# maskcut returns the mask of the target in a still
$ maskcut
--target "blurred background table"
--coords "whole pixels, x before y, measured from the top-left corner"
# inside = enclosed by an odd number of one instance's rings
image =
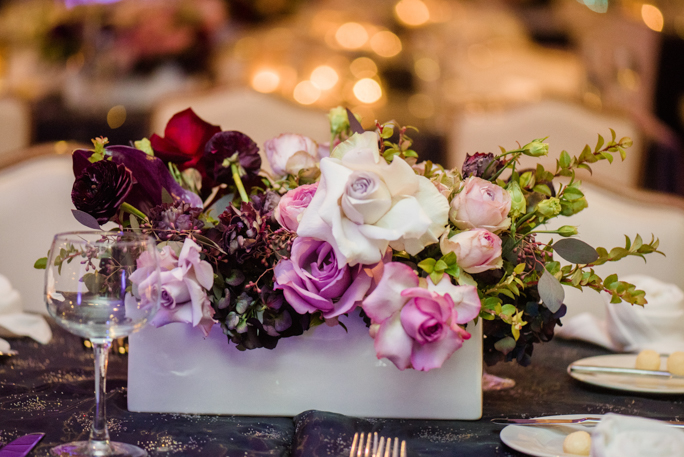
[[[501,364],[491,368],[491,373],[516,379],[514,389],[484,393],[484,415],[480,421],[444,421],[358,418],[317,411],[304,411],[296,417],[251,417],[137,413],[128,412],[126,404],[127,355],[113,353],[110,357],[107,391],[108,422],[112,439],[136,444],[149,452],[152,457],[173,456],[347,456],[355,432],[377,432],[385,436],[397,436],[407,441],[410,456],[521,456],[499,440],[499,433],[503,426],[492,424],[490,420],[497,417],[530,417],[559,414],[603,414],[609,412],[650,417],[682,419],[684,396],[665,396],[625,393],[584,385],[570,378],[565,369],[572,362],[582,358],[606,353],[606,351],[583,343],[555,340],[536,348],[531,366],[526,368],[511,364]],[[40,431],[47,434],[31,456],[48,456],[50,446],[76,439],[86,439],[93,412],[93,372],[92,351],[84,347],[80,339],[53,325],[54,340],[45,347],[28,339],[12,339],[12,347],[20,351],[18,356],[0,361],[0,441],[6,443],[23,434]],[[239,392],[224,392],[216,385],[217,394],[239,396]]]
[[[622,184],[684,195],[683,110],[684,85],[679,77],[684,47],[684,10],[678,1],[658,0],[648,4],[634,0],[577,1],[573,0],[380,0],[370,3],[360,0],[212,0],[190,1],[0,0],[0,96],[23,103],[24,108],[0,109],[0,114],[24,120],[23,128],[1,122],[3,137],[0,153],[15,152],[29,143],[66,140],[88,143],[92,137],[105,136],[113,143],[123,143],[159,132],[159,106],[179,96],[189,102],[217,91],[250,89],[282,102],[321,113],[341,103],[363,117],[365,128],[393,118],[403,125],[417,126],[416,147],[425,157],[454,167],[467,152],[492,148],[481,135],[483,131],[519,129],[518,113],[538,110],[545,123],[537,127],[551,136],[552,156],[567,148],[571,152],[596,140],[596,133],[608,135],[606,124],[621,128],[618,134],[635,136],[628,165],[606,171],[598,164],[598,176]],[[507,148],[530,140],[536,118],[531,118],[519,137],[496,140]],[[576,117],[599,121],[591,133],[577,128]],[[257,123],[246,134],[260,136],[262,131]],[[471,142],[473,133],[484,142]]]

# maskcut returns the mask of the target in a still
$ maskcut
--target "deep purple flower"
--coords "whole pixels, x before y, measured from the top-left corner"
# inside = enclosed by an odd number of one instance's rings
[[[207,173],[208,177],[218,183],[223,183],[228,184],[233,182],[231,164],[235,163],[242,169],[248,178],[258,175],[261,167],[261,158],[258,153],[259,149],[255,142],[249,136],[237,131],[226,131],[215,134],[206,144],[204,152],[204,159],[207,169]]]
[[[504,165],[501,160],[496,159],[492,153],[484,153],[476,152],[474,155],[466,154],[466,158],[462,167],[462,175],[464,179],[472,175],[479,178],[488,179],[501,169]]]
[[[154,207],[162,204],[163,188],[174,200],[180,200],[189,204],[194,207],[202,207],[202,201],[198,195],[181,187],[172,177],[163,161],[156,157],[152,157],[137,149],[126,146],[111,146],[105,148],[111,162],[123,165],[132,172],[134,182],[131,190],[125,201],[145,213],[147,213]],[[74,175],[78,177],[90,164],[89,159],[94,151],[79,149],[72,154]]]
[[[153,229],[163,231],[157,232],[157,236],[161,239],[167,240],[184,241],[179,232],[199,231],[204,227],[204,223],[199,219],[202,209],[194,207],[177,199],[173,204],[164,203],[153,208],[150,212],[149,217],[150,225]]]
[[[329,243],[305,237],[299,237],[293,242],[290,259],[282,260],[277,264],[274,271],[275,281],[274,289],[282,289],[287,302],[300,314],[321,312],[324,318],[329,319],[351,311],[364,297],[371,285],[371,278],[360,266],[350,267],[345,264],[340,268],[333,248]]]
[[[72,201],[77,209],[93,216],[97,221],[101,225],[109,221],[117,212],[124,200],[131,190],[132,186],[132,173],[123,165],[106,160],[102,160],[91,164],[84,169],[74,182],[71,195]]]

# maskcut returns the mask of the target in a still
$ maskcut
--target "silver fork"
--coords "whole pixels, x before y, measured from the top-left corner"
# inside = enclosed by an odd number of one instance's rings
[[[377,432],[374,432],[371,440],[371,434],[364,435],[364,433],[355,433],[349,455],[351,457],[407,457],[406,444],[405,440],[402,440],[400,445],[398,437],[394,437],[394,442],[392,447],[392,438],[378,437]],[[364,436],[367,438],[364,444]]]

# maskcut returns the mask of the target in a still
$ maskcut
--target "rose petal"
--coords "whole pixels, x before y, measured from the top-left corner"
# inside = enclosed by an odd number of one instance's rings
[[[363,302],[362,306],[367,315],[375,322],[379,323],[384,321],[402,308],[409,298],[402,297],[401,293],[405,289],[418,287],[419,283],[418,275],[407,265],[397,262],[391,262],[384,265],[384,271],[379,283],[373,291]]]
[[[457,350],[463,345],[463,339],[456,333],[450,329],[445,332],[445,336],[438,341],[422,345],[416,342],[413,343],[411,359],[411,363],[414,369],[421,371],[428,371],[432,369],[441,367],[444,362]]]
[[[401,323],[399,313],[395,313],[380,325],[375,336],[374,345],[378,359],[385,358],[389,359],[398,369],[403,370],[411,366],[411,354],[413,345],[413,341],[405,331]]]

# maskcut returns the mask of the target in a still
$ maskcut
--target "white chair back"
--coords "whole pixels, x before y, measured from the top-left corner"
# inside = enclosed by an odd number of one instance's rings
[[[151,131],[163,136],[165,125],[174,114],[190,107],[200,117],[206,121],[220,126],[224,130],[238,130],[248,135],[263,149],[263,142],[282,133],[296,133],[306,135],[319,142],[328,141],[330,136],[328,119],[325,112],[304,108],[273,97],[245,89],[226,88],[198,94],[189,94],[163,101],[153,109]]]
[[[536,138],[548,137],[550,148],[549,155],[539,161],[548,169],[555,169],[555,164],[562,150],[566,150],[572,156],[578,156],[587,143],[593,148],[596,144],[599,134],[610,140],[610,128],[614,129],[619,138],[627,136],[632,138],[634,145],[627,150],[627,160],[621,161],[619,154],[614,155],[616,159],[612,164],[602,161],[591,165],[594,179],[603,179],[629,187],[638,187],[641,180],[642,151],[641,138],[636,128],[629,119],[594,112],[574,103],[551,100],[547,100],[534,104],[526,105],[499,112],[465,113],[456,119],[450,140],[447,163],[449,167],[461,167],[467,153],[484,152],[500,153],[499,145],[509,150],[516,149],[518,141],[521,146]],[[534,167],[539,160],[529,157],[522,157],[518,169]],[[585,178],[591,176],[586,170],[580,170],[578,176]]]
[[[70,154],[59,155],[52,153],[53,145],[43,145],[22,151],[22,157],[30,157],[23,161],[6,167],[0,166],[0,215],[0,269],[0,273],[8,278],[14,289],[18,290],[22,297],[24,311],[48,314],[43,296],[44,283],[44,270],[37,270],[32,267],[36,260],[47,255],[54,234],[59,232],[85,229],[71,214],[72,205],[70,195],[74,180]]]
[[[7,97],[5,98],[0,98],[0,158],[27,146],[30,142],[31,130],[31,119],[30,110],[27,104],[19,99]]]
[[[585,210],[571,217],[558,217],[548,226],[556,228],[565,225],[578,225],[579,234],[577,238],[588,243],[594,248],[603,247],[609,250],[615,247],[625,247],[625,234],[633,241],[638,232],[647,244],[653,235],[660,240],[659,250],[667,256],[654,253],[646,256],[646,262],[638,257],[631,256],[614,263],[610,262],[594,268],[598,275],[604,278],[612,273],[617,273],[619,278],[634,274],[650,276],[664,282],[674,284],[684,290],[684,277],[682,266],[684,255],[684,198],[642,190],[627,189],[619,187],[609,188],[586,182],[581,186],[589,205]],[[599,294],[589,289],[582,292],[570,287],[565,287],[569,317],[586,311],[601,317],[605,315],[604,301]],[[555,241],[561,237],[555,236]]]

